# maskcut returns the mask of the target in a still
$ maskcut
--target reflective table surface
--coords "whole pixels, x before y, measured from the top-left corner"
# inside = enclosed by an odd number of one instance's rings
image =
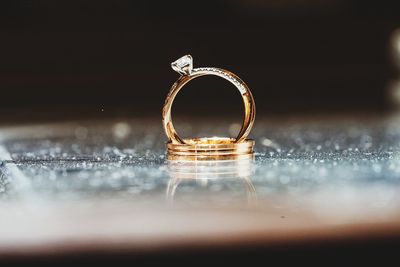
[[[294,242],[306,242],[400,235],[400,116],[392,115],[385,117],[328,118],[310,119],[280,119],[258,118],[251,136],[256,142],[255,160],[207,162],[201,161],[167,161],[165,154],[165,138],[159,119],[135,119],[112,121],[87,121],[2,127],[0,133],[0,255],[53,254],[78,251],[102,251],[117,250],[142,251],[168,248],[237,245],[260,243],[270,245]],[[200,122],[194,130],[188,125],[181,127],[187,135],[217,134],[225,131],[226,124],[210,128],[208,122]],[[233,123],[228,130],[234,132],[239,126]]]

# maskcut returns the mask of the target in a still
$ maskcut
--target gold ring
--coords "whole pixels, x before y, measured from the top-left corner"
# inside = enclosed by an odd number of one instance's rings
[[[212,138],[202,138],[184,139],[189,144],[177,144],[167,143],[168,156],[166,157],[170,160],[188,161],[201,160],[228,160],[251,159],[253,158],[253,153],[254,141],[246,139],[246,140],[237,144],[233,138],[226,138],[214,137]]]
[[[255,119],[255,102],[251,92],[248,87],[238,76],[226,70],[218,68],[193,68],[193,58],[189,55],[185,55],[171,64],[171,67],[181,75],[171,88],[165,101],[162,114],[163,118],[163,123],[164,129],[168,138],[168,142],[174,144],[187,144],[188,140],[184,140],[179,136],[174,128],[171,117],[171,108],[174,100],[179,91],[183,88],[183,86],[193,79],[206,75],[214,75],[225,79],[235,85],[241,94],[244,102],[245,114],[241,129],[234,142],[237,143],[244,141],[250,132]]]
[[[170,64],[175,71],[181,74],[178,80],[174,83],[167,96],[163,109],[163,124],[168,140],[167,147],[169,160],[189,161],[206,160],[228,160],[253,159],[253,150],[255,142],[247,138],[253,125],[255,118],[255,102],[250,90],[242,80],[234,74],[226,70],[215,68],[199,68],[193,69],[193,59],[189,54]],[[171,115],[171,107],[176,96],[183,86],[193,79],[206,75],[215,75],[223,78],[235,85],[242,95],[245,109],[245,114],[241,130],[236,138],[222,137],[211,137],[183,139],[178,135],[173,126]]]

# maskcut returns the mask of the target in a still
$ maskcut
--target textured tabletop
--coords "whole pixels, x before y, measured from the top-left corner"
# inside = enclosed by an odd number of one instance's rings
[[[393,115],[383,118],[359,118],[281,119],[258,118],[251,137],[256,141],[255,161],[201,162],[168,162],[165,157],[165,138],[159,119],[136,119],[112,121],[86,121],[66,123],[4,127],[0,130],[0,254],[37,253],[59,252],[87,249],[107,250],[120,247],[140,250],[187,245],[198,246],[205,244],[219,245],[258,242],[269,243],[298,240],[319,240],[400,234],[400,117]],[[217,134],[227,132],[226,125],[211,127],[206,122],[197,124],[195,129],[188,124],[181,127],[187,135]],[[234,132],[239,125],[231,124],[228,131]]]

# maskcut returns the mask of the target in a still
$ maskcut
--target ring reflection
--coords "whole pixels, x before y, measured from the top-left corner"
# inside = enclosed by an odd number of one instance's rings
[[[241,159],[243,160],[215,161],[193,161],[171,160],[167,161],[168,167],[168,171],[170,178],[166,191],[166,196],[169,203],[175,203],[177,196],[178,190],[184,203],[195,202],[200,199],[205,202],[216,201],[221,203],[227,200],[236,201],[244,194],[245,200],[247,204],[254,205],[257,201],[257,196],[256,191],[252,183],[251,178],[254,172],[253,159]],[[189,195],[186,199],[183,195]]]

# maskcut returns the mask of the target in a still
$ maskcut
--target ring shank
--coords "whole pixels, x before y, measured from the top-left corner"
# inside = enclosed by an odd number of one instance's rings
[[[244,82],[237,76],[229,71],[217,68],[198,68],[193,70],[189,75],[183,75],[174,83],[169,92],[165,101],[162,114],[163,114],[163,126],[170,143],[175,144],[186,144],[185,140],[178,135],[173,125],[171,115],[171,110],[174,99],[180,90],[190,81],[196,78],[207,75],[214,75],[225,79],[232,83],[241,93],[244,104],[245,114],[241,129],[235,140],[236,143],[243,142],[247,137],[251,129],[255,119],[255,102],[250,90]]]

